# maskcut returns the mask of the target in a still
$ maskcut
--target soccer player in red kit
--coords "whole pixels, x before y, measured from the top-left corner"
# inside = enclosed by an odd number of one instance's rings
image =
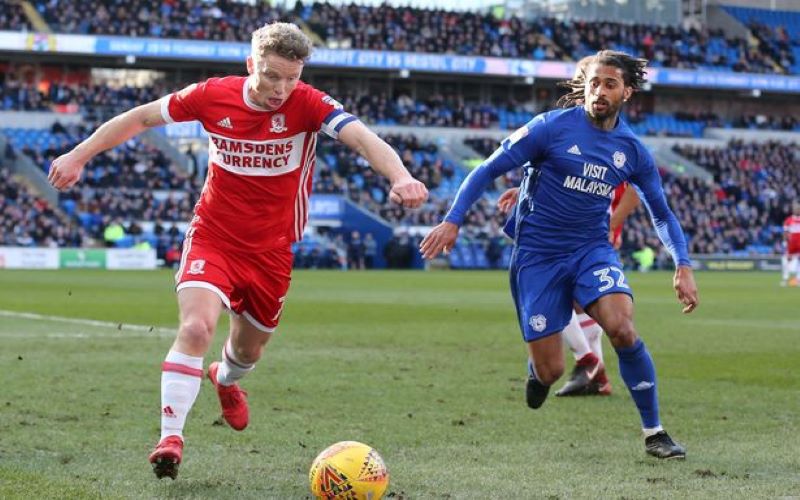
[[[785,251],[782,261],[782,277],[781,286],[787,285],[796,287],[800,278],[800,268],[799,264],[800,256],[800,201],[795,201],[792,206],[792,215],[788,216],[783,223],[783,228]],[[794,273],[794,277],[790,279],[791,273]]]
[[[210,345],[223,307],[231,312],[230,331],[219,362],[210,363],[207,374],[217,391],[224,418],[233,429],[243,430],[250,421],[246,397],[237,382],[253,369],[278,324],[289,285],[292,265],[291,243],[300,239],[308,217],[308,198],[311,190],[317,131],[323,131],[365,157],[373,168],[391,182],[389,199],[408,208],[418,207],[428,198],[425,186],[411,176],[394,150],[329,96],[299,80],[312,48],[310,40],[292,23],[272,23],[254,31],[247,63],[248,77],[211,78],[117,116],[100,127],[92,136],[53,162],[49,175],[50,184],[63,191],[77,182],[86,163],[97,154],[122,143],[146,129],[174,122],[199,120],[209,134],[209,171],[184,242],[182,258],[176,277],[180,321],[177,336],[162,365],[161,403],[161,439],[149,458],[157,477],[176,477],[182,459],[184,422],[199,392],[203,371],[203,358]]]

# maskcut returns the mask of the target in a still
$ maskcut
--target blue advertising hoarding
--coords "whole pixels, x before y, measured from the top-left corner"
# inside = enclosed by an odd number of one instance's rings
[[[0,31],[0,50],[12,50],[32,52],[55,52],[69,54],[89,54],[101,56],[133,56],[139,58],[186,59],[202,61],[243,62],[251,49],[249,43],[105,36],[46,34]],[[385,70],[404,70],[428,72],[556,79],[567,79],[573,74],[575,63],[442,54],[317,48],[310,59],[309,66]],[[652,85],[741,90],[758,90],[770,92],[800,93],[800,77],[772,74],[737,73],[728,71],[715,71],[649,68],[648,78]]]

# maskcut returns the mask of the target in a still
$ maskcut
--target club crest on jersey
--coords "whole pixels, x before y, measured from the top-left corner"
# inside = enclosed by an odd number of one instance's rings
[[[190,262],[190,266],[187,272],[187,274],[193,275],[197,275],[204,274],[204,268],[206,261],[201,259],[197,259],[199,260],[194,260]]]
[[[626,156],[623,152],[619,151],[616,151],[613,155],[612,159],[614,164],[616,168],[620,169],[623,168],[626,162]]]
[[[547,321],[545,316],[541,314],[536,315],[531,317],[529,323],[532,329],[537,332],[543,332],[547,325]]]
[[[271,122],[271,126],[269,131],[273,133],[282,133],[287,131],[288,129],[285,124],[285,115],[281,113],[273,115]]]

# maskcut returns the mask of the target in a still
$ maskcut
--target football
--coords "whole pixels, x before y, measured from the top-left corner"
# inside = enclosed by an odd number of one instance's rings
[[[351,500],[376,500],[381,499],[386,490],[389,482],[389,474],[382,458],[371,446],[355,441],[343,441],[332,445],[321,452],[312,463],[309,474],[310,485],[312,493],[316,498],[324,499]]]

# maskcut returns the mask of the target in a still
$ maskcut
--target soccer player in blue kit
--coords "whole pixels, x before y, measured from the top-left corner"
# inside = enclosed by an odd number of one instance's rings
[[[526,400],[529,407],[537,410],[544,402],[551,386],[564,372],[561,332],[569,322],[574,299],[602,327],[618,354],[620,373],[640,413],[647,453],[660,458],[685,458],[685,448],[673,441],[660,424],[654,363],[633,323],[633,299],[618,257],[608,241],[608,208],[615,187],[625,181],[633,183],[651,214],[658,235],[672,255],[676,268],[673,284],[684,313],[693,311],[699,303],[684,233],[668,206],[652,156],[619,115],[621,107],[644,83],[646,61],[621,52],[606,50],[597,53],[587,69],[582,89],[574,89],[584,105],[542,113],[504,140],[499,148],[464,180],[444,221],[433,229],[419,245],[423,256],[429,259],[454,247],[464,215],[493,179],[515,168],[527,167],[516,206],[515,243],[509,279],[521,330],[529,352]]]

